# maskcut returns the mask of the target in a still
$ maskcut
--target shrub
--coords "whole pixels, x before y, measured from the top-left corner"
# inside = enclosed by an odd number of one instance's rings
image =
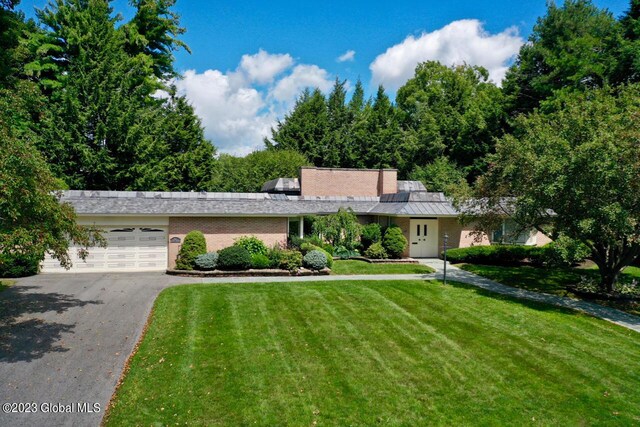
[[[263,269],[270,268],[272,264],[272,262],[267,255],[261,254],[255,254],[251,255],[251,267],[255,269]]]
[[[37,274],[39,270],[40,263],[44,257],[44,255],[34,254],[0,254],[0,278],[16,278],[30,276]]]
[[[201,270],[213,270],[217,267],[218,255],[216,252],[210,252],[205,254],[199,255],[195,258],[195,265],[196,269]]]
[[[221,250],[218,254],[218,268],[225,270],[245,270],[251,267],[251,256],[247,249],[241,246],[235,245]]]
[[[300,250],[303,255],[305,255],[311,251],[316,250],[320,251],[324,253],[326,258],[327,258],[327,266],[330,268],[334,267],[333,266],[333,255],[327,251],[322,247],[316,246],[310,243],[303,243],[301,246],[301,250]]]
[[[195,263],[195,258],[199,255],[205,254],[207,252],[206,241],[202,232],[198,231],[190,231],[185,237],[176,260],[176,269],[181,270],[193,270]]]
[[[250,255],[260,254],[267,255],[268,249],[262,240],[261,240],[255,236],[242,236],[234,240],[234,246],[239,246],[244,248],[248,251]]]
[[[321,245],[322,249],[323,249],[327,252],[332,255],[334,254],[334,247],[330,244],[326,243]]]
[[[591,255],[591,251],[587,246],[580,242],[563,235],[560,235],[557,239],[543,247],[545,251],[545,261],[547,265],[554,266],[570,266],[578,263],[584,261],[584,259]]]
[[[380,242],[374,242],[365,252],[365,256],[372,259],[384,259],[388,258],[388,255],[386,251]]]
[[[408,244],[407,240],[399,227],[389,227],[385,233],[382,242],[383,247],[391,258],[401,258]]]
[[[315,217],[312,228],[315,235],[322,236],[335,247],[339,246],[343,246],[352,251],[359,243],[362,227],[359,223],[357,217],[351,208],[345,209],[340,207],[337,213],[324,216]]]
[[[366,224],[362,229],[361,240],[362,245],[365,250],[371,246],[372,244],[380,242],[382,237],[380,224],[376,223]]]
[[[305,255],[303,259],[303,264],[308,268],[314,270],[321,270],[328,266],[328,260],[326,255],[324,251],[318,250],[312,250]]]
[[[490,246],[474,246],[466,248],[461,248],[451,249],[447,251],[447,259],[453,263],[474,263],[492,265],[515,265],[530,259],[533,263],[542,264],[545,256],[544,248],[532,246],[516,245],[492,245]]]
[[[356,250],[351,250],[343,246],[339,246],[334,249],[334,255],[340,258],[341,259],[347,259],[351,257],[358,256],[361,254]]]
[[[294,250],[280,250],[278,257],[278,265],[280,268],[288,270],[293,272],[298,270],[302,265],[303,258],[302,254],[298,251]]]

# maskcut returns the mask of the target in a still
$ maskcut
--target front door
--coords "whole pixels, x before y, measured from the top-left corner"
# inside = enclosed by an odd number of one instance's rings
[[[412,219],[410,222],[410,256],[416,258],[437,257],[439,252],[438,241],[438,219]]]

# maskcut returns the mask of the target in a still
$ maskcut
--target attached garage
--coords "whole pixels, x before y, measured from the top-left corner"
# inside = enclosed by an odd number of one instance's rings
[[[73,265],[71,269],[67,270],[60,266],[58,261],[48,256],[43,260],[42,271],[47,273],[58,272],[122,272],[145,271],[161,271],[167,269],[168,249],[168,218],[120,218],[116,219],[104,218],[86,218],[80,218],[80,222],[86,225],[94,225],[103,230],[103,235],[107,241],[107,248],[90,248],[88,255],[84,261],[77,256],[77,248],[71,248],[72,261]]]

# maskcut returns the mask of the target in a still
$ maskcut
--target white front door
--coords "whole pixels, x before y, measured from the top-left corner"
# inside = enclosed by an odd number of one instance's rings
[[[412,219],[410,222],[410,256],[416,258],[437,257],[439,252],[438,241],[438,219]]]

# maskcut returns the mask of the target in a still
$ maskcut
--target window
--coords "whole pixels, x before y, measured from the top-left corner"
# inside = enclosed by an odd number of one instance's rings
[[[144,227],[139,229],[143,232],[162,232],[165,230],[160,229]]]
[[[113,229],[109,231],[111,232],[132,232],[136,229],[132,228],[121,228],[119,229]]]
[[[417,224],[417,235],[419,238],[420,234],[420,226],[421,225]]]
[[[424,231],[423,235],[426,236],[428,235],[427,228],[427,224],[424,224]]]

